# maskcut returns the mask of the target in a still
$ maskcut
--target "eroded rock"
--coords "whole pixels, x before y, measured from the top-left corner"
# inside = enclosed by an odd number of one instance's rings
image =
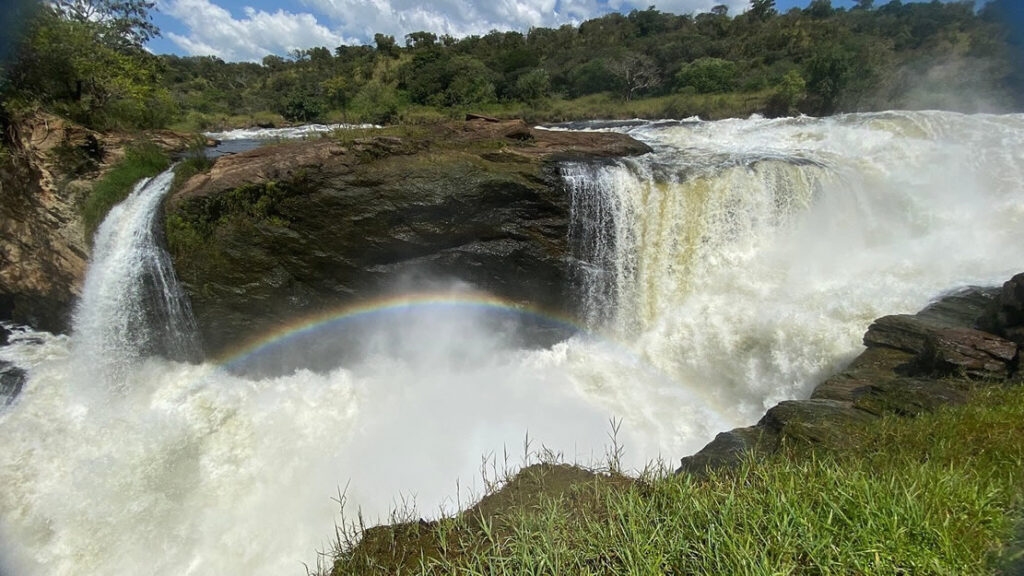
[[[568,277],[571,261],[568,243],[569,199],[552,158],[568,156],[602,157],[647,152],[648,147],[622,134],[566,134],[533,130],[521,122],[477,121],[426,129],[433,133],[356,139],[352,141],[325,139],[263,148],[219,159],[208,173],[194,176],[167,203],[167,238],[179,277],[188,291],[207,352],[213,355],[308,316],[411,287],[416,291],[436,289],[449,280],[463,281],[507,301],[556,312],[572,312]]]

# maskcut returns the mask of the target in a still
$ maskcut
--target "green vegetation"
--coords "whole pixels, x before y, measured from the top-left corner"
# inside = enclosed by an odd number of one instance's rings
[[[8,14],[25,24],[9,43],[15,56],[0,80],[0,92],[8,115],[40,106],[98,129],[166,126],[190,131],[317,121],[345,122],[414,123],[457,118],[470,111],[548,121],[589,118],[690,116],[717,118],[761,112],[771,115],[925,107],[964,110],[1019,110],[1024,103],[1024,73],[1020,55],[1021,31],[1011,27],[1020,11],[1013,0],[991,0],[976,12],[972,1],[916,3],[861,1],[853,9],[835,8],[826,0],[779,14],[773,0],[752,0],[749,11],[733,16],[721,5],[706,13],[677,15],[653,9],[611,14],[573,26],[492,33],[458,39],[426,31],[412,32],[402,41],[377,33],[373,45],[320,47],[294,51],[287,57],[268,55],[260,62],[226,63],[215,57],[153,56],[141,48],[146,39],[158,33],[148,18],[154,3],[143,0],[15,0]]]
[[[898,108],[938,107],[969,111],[1018,109],[1022,104],[1014,34],[1004,27],[1009,0],[994,0],[976,14],[973,2],[860,4],[854,9],[835,9],[825,0],[779,14],[772,0],[753,0],[749,12],[731,17],[723,5],[703,14],[676,15],[650,9],[623,14],[615,13],[574,26],[531,29],[528,33],[498,32],[459,39],[416,31],[401,41],[378,33],[374,46],[321,47],[293,52],[288,58],[268,56],[260,63],[226,63],[214,58],[163,57],[169,88],[188,115],[181,128],[211,127],[269,111],[292,123],[314,120],[390,123],[457,118],[470,111],[506,117],[520,115],[538,122],[600,117],[700,116],[716,118],[760,112],[772,115]]]
[[[1020,519],[1024,493],[1024,388],[979,390],[970,404],[912,418],[886,417],[849,437],[857,439],[837,450],[792,443],[764,459],[750,459],[734,470],[713,473],[704,479],[649,473],[631,481],[608,471],[591,474],[563,465],[536,465],[526,469],[469,511],[431,523],[413,522],[371,529],[356,543],[354,525],[339,531],[332,574],[946,574],[995,574],[1007,563],[1020,561],[1020,543],[1013,544],[1015,519]],[[400,511],[393,520],[415,520],[415,514]]]
[[[163,83],[159,58],[146,52],[142,45],[159,32],[149,20],[148,12],[155,4],[142,0],[58,0],[51,2],[36,0],[14,0],[12,10],[6,14],[19,24],[10,26],[20,34],[9,40],[14,55],[0,80],[0,94],[6,114],[15,114],[40,107],[96,129],[125,128],[154,128],[166,125],[176,112],[169,91]]]
[[[165,152],[152,143],[143,143],[126,149],[124,158],[109,170],[103,178],[96,182],[82,206],[82,212],[87,238],[91,240],[96,230],[112,207],[126,198],[134,186],[141,178],[154,176],[169,167],[169,160]]]
[[[190,143],[185,155],[175,167],[175,174],[171,189],[176,190],[190,178],[194,175],[207,171],[213,165],[213,160],[207,156],[205,152],[207,143],[205,138],[201,136],[195,136]]]

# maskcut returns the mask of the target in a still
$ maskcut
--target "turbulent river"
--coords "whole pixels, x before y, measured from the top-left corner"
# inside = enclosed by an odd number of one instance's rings
[[[470,308],[403,316],[376,352],[328,372],[300,371],[274,378],[245,376],[211,363],[192,364],[151,354],[151,346],[188,359],[191,319],[167,259],[152,234],[152,218],[170,181],[167,173],[140,186],[102,225],[71,337],[20,330],[0,356],[29,372],[23,391],[0,415],[0,573],[7,575],[208,574],[299,574],[328,544],[339,509],[331,499],[344,489],[350,512],[381,520],[401,498],[414,498],[422,517],[453,509],[481,490],[481,457],[519,465],[527,433],[534,453],[548,448],[569,462],[600,463],[607,451],[610,419],[622,420],[619,436],[627,469],[662,457],[670,467],[724,429],[752,423],[779,400],[805,397],[816,383],[858,354],[867,324],[882,314],[915,311],[943,293],[967,285],[993,285],[1024,268],[1024,116],[970,116],[933,112],[890,112],[815,119],[643,122],[572,127],[626,132],[655,148],[651,155],[609,163],[562,165],[562,174],[572,195],[571,241],[579,261],[575,282],[584,310],[585,331],[543,350],[515,347]]]

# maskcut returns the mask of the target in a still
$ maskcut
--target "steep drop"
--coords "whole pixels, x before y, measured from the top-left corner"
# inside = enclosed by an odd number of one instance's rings
[[[111,215],[101,235],[124,238],[97,252],[73,337],[33,335],[0,350],[0,358],[28,371],[29,378],[16,402],[0,413],[0,572],[31,575],[286,573],[314,564],[338,517],[330,498],[346,485],[351,514],[359,506],[370,523],[384,519],[401,494],[414,497],[425,518],[464,503],[478,484],[481,454],[517,462],[525,434],[570,461],[590,462],[603,456],[609,417],[621,418],[626,467],[694,452],[721,430],[751,423],[779,399],[804,397],[818,380],[861,350],[860,338],[870,320],[883,314],[915,311],[943,292],[967,284],[995,284],[1024,268],[1024,117],[913,113],[882,113],[814,119],[649,123],[620,128],[649,143],[655,153],[596,166],[562,165],[572,196],[570,240],[577,250],[575,272],[590,323],[578,336],[541,350],[521,350],[466,300],[462,285],[449,286],[447,305],[367,309],[337,326],[363,330],[364,355],[331,371],[297,370],[276,378],[242,377],[212,363],[188,364],[148,354],[153,319],[141,319],[146,299],[137,286],[161,281],[151,238],[121,232],[148,229],[145,215],[158,200],[157,178]],[[114,385],[100,386],[86,363],[114,363]]]

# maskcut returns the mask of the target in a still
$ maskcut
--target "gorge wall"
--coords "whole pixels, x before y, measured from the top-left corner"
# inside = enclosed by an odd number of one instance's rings
[[[458,278],[508,301],[555,311],[571,311],[574,305],[569,293],[570,250],[567,245],[570,202],[557,170],[558,160],[612,157],[645,153],[650,148],[622,134],[535,131],[522,123],[475,120],[461,124],[405,130],[400,134],[361,138],[338,137],[266,147],[219,159],[209,172],[192,177],[168,200],[166,219],[168,245],[191,301],[207,353],[216,355],[303,317],[395,291],[423,291]]]

